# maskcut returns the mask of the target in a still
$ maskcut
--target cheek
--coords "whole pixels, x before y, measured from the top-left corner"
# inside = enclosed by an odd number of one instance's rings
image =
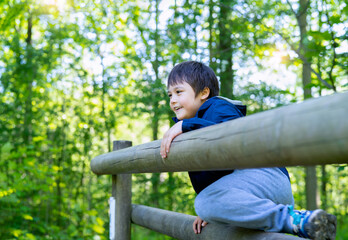
[[[187,107],[188,106],[187,102],[188,102],[186,98],[185,97],[181,97],[179,100],[179,101],[182,106],[186,106]]]

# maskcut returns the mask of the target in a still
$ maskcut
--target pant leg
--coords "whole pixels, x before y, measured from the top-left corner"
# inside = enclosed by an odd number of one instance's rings
[[[197,195],[195,202],[195,208],[197,215],[207,222],[221,222],[230,224],[234,226],[263,230],[271,232],[289,232],[289,222],[288,205],[293,205],[294,203],[290,182],[286,175],[278,168],[261,168],[257,169],[248,169],[236,170],[231,174],[227,175],[210,185]]]

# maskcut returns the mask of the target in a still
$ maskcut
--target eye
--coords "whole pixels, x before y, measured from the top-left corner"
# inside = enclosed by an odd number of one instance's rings
[[[172,94],[168,94],[168,97],[171,98],[172,96]]]
[[[183,91],[180,90],[176,90],[176,94],[179,94]]]

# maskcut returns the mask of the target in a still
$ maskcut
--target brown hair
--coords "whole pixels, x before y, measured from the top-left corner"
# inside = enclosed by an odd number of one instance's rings
[[[188,62],[183,62],[175,66],[170,73],[168,78],[167,87],[181,83],[185,81],[192,87],[196,95],[196,96],[206,87],[210,88],[210,93],[208,97],[209,98],[216,96],[218,96],[219,92],[219,86],[217,78],[214,72],[211,68],[207,66],[202,63],[194,61],[186,61]]]

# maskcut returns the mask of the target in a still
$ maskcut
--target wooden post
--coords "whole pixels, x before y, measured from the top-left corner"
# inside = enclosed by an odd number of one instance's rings
[[[114,219],[111,219],[111,223],[115,225],[111,226],[110,224],[110,234],[110,240],[131,240],[131,194],[132,174],[119,174],[117,175],[112,175],[112,197],[116,200],[115,207],[109,209],[116,211],[110,216],[114,216]],[[113,151],[123,149],[132,146],[132,141],[113,141]]]

